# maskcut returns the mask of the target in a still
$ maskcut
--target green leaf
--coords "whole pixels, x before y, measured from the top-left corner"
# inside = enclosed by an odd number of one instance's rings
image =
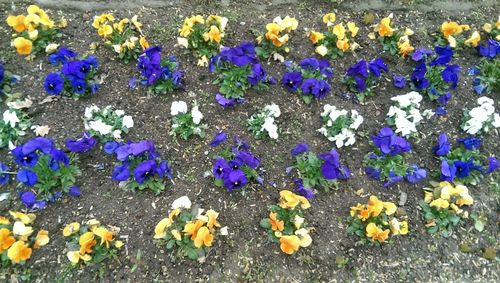
[[[269,219],[267,218],[265,218],[260,221],[260,226],[265,229],[269,229],[273,226],[269,223]]]

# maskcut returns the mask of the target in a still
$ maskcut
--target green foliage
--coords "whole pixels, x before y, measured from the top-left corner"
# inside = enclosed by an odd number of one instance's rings
[[[372,167],[380,171],[380,181],[387,181],[392,178],[391,173],[397,176],[406,176],[409,171],[411,170],[411,166],[406,162],[406,154],[388,155],[382,155],[379,149],[375,150],[377,151],[366,154],[363,161],[363,167]]]
[[[189,49],[194,52],[197,53],[198,57],[203,57],[210,58],[215,55],[219,52],[220,44],[215,41],[205,40],[203,35],[210,30],[210,25],[204,25],[197,23],[191,28],[193,29],[189,35],[187,36]]]
[[[426,229],[429,234],[434,234],[438,233],[445,237],[451,236],[452,229],[460,223],[461,219],[453,210],[440,208],[439,207],[431,206],[423,200],[419,200],[419,204],[422,209],[423,213],[422,212],[423,218],[428,224]]]
[[[191,135],[197,135],[201,138],[205,138],[205,129],[208,127],[204,124],[195,124],[192,116],[191,111],[187,113],[181,113],[177,115],[172,118],[172,128],[170,134],[175,137],[179,136],[186,141]]]
[[[481,85],[485,86],[485,91],[487,94],[496,93],[500,93],[500,59],[497,58],[489,60],[485,58],[482,58],[479,65],[480,73],[478,77],[480,80]]]
[[[148,86],[148,92],[158,94],[166,94],[182,88],[182,82],[180,82],[176,85],[172,77],[167,78],[163,78],[163,76],[159,77],[154,83]],[[163,59],[160,65],[164,68],[168,68],[171,73],[178,69],[178,62],[168,59]]]
[[[283,221],[284,225],[282,231],[275,230],[277,232],[281,232],[282,235],[294,235],[295,231],[298,229],[295,224],[295,220],[296,216],[299,217],[304,218],[303,213],[299,205],[293,209],[283,208],[278,205],[272,205],[269,207],[269,211],[276,214],[276,219],[279,221]],[[279,242],[279,237],[276,236],[275,232],[272,228],[269,217],[263,218],[260,222],[260,226],[266,230],[267,230],[268,236],[271,241],[276,243]],[[307,227],[307,224],[304,219],[304,223],[299,226],[303,228]]]
[[[56,28],[52,28],[42,27],[37,29],[38,31],[38,35],[36,40],[32,41],[33,44],[31,53],[34,54],[45,53],[45,49],[49,44],[54,43],[55,38],[61,38],[63,35],[61,31]],[[31,40],[29,36],[29,31],[25,30],[17,36],[22,37]]]
[[[445,67],[441,65],[431,66],[427,64],[426,66],[427,70],[425,74],[425,78],[429,81],[429,86],[424,89],[417,89],[415,85],[411,79],[410,84],[411,89],[416,91],[422,94],[426,94],[431,101],[435,101],[442,95],[443,95],[450,90],[450,85],[444,81],[441,74]]]
[[[34,186],[37,190],[37,195],[46,201],[56,193],[60,191],[67,193],[70,187],[74,185],[76,181],[76,177],[81,175],[81,171],[77,165],[78,157],[75,153],[70,153],[69,158],[69,165],[67,166],[60,164],[58,170],[53,170],[49,167],[51,156],[47,154],[40,155],[38,162],[34,167],[30,168],[30,170],[36,173],[38,177],[37,182]]]
[[[388,52],[393,56],[398,54],[399,52],[398,44],[399,40],[402,35],[400,31],[396,31],[392,36],[382,36],[378,37],[379,42],[382,44],[383,48],[384,51]]]
[[[31,120],[29,116],[20,110],[13,109],[9,109],[9,111],[17,116],[20,121],[15,123],[15,127],[11,127],[11,123],[6,123],[4,119],[0,119],[0,148],[3,148],[9,145],[9,142],[15,143],[20,140],[21,137],[25,136],[26,132],[31,126]]]
[[[9,71],[4,69],[4,67],[0,62],[0,70],[3,70],[3,80],[0,80],[0,103],[3,99],[2,95],[9,97],[11,96],[12,88],[12,84],[14,84],[18,79],[18,77],[14,75]]]
[[[480,151],[476,149],[472,150],[468,150],[462,146],[459,147],[454,149],[450,151],[447,155],[442,157],[441,160],[447,160],[448,164],[451,165],[457,160],[462,160],[460,161],[466,162],[473,159],[473,165],[482,168],[482,161],[488,160],[486,156],[480,153]],[[471,167],[469,173],[466,177],[462,177],[455,176],[456,180],[459,180],[459,182],[466,185],[470,184],[475,185],[479,183],[483,177],[483,174],[481,170],[473,170]]]
[[[336,180],[329,180],[325,179],[321,171],[321,167],[323,163],[314,152],[306,152],[295,156],[295,163],[292,167],[297,170],[298,178],[302,179],[304,187],[309,188],[315,188],[319,187],[324,189],[325,191],[329,191],[330,189],[339,187]]]
[[[129,63],[131,61],[136,61],[138,57],[142,52],[143,50],[139,42],[131,42],[130,38],[134,37],[137,38],[139,32],[136,29],[134,25],[128,24],[124,26],[122,33],[115,29],[113,29],[113,32],[107,39],[105,46],[113,51],[118,54],[118,58],[125,63]],[[114,47],[119,46],[119,49]]]
[[[374,96],[376,94],[374,90],[377,86],[379,81],[379,78],[374,76],[371,72],[370,72],[365,80],[366,89],[364,91],[360,92],[357,87],[356,80],[351,76],[345,76],[343,80],[343,84],[346,85],[349,91],[354,93],[356,97],[359,102],[364,102],[366,98]]]

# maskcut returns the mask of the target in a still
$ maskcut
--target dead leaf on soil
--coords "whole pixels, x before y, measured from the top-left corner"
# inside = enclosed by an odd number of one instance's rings
[[[51,128],[46,125],[41,126],[37,125],[35,125],[31,127],[31,128],[37,136],[41,136],[42,137],[46,136],[49,132]]]

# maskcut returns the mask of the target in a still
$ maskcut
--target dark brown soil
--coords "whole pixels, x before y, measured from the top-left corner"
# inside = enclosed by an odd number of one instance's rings
[[[123,64],[108,50],[101,47],[95,53],[101,63],[100,72],[106,78],[96,96],[78,101],[62,99],[48,104],[37,104],[47,96],[43,90],[43,80],[46,74],[54,70],[43,55],[28,63],[9,46],[10,30],[1,24],[0,60],[6,61],[6,67],[23,78],[14,90],[34,99],[32,110],[34,123],[51,127],[50,136],[61,146],[66,137],[79,137],[84,129],[82,119],[85,107],[94,104],[101,106],[112,105],[134,116],[135,126],[127,137],[132,140],[153,139],[163,157],[173,162],[175,178],[166,191],[158,195],[148,192],[137,193],[121,190],[111,177],[114,159],[96,151],[82,155],[80,164],[83,174],[78,181],[84,195],[77,199],[67,199],[38,212],[36,225],[50,231],[50,244],[35,252],[26,269],[17,269],[16,274],[31,273],[31,280],[42,282],[67,281],[142,282],[299,282],[374,281],[465,281],[494,282],[499,280],[498,258],[490,262],[481,256],[485,247],[499,248],[498,224],[499,208],[498,194],[490,193],[490,176],[470,190],[476,202],[470,211],[485,215],[488,219],[485,231],[479,233],[474,229],[472,220],[468,220],[449,238],[430,237],[425,231],[418,206],[424,184],[412,185],[403,182],[389,189],[382,189],[382,183],[371,180],[362,172],[362,157],[371,150],[368,139],[359,137],[354,147],[340,149],[341,161],[350,167],[354,177],[340,184],[340,189],[326,193],[319,191],[306,215],[311,226],[315,227],[312,245],[292,257],[281,253],[278,245],[269,242],[259,222],[267,213],[267,206],[277,201],[279,190],[293,187],[292,179],[285,174],[285,168],[291,165],[290,149],[298,142],[308,142],[316,152],[328,151],[334,146],[314,130],[321,127],[320,113],[324,104],[333,104],[342,109],[356,109],[366,119],[361,127],[365,133],[373,133],[383,126],[391,96],[409,92],[394,88],[389,80],[383,81],[377,89],[377,96],[360,105],[339,96],[347,89],[340,83],[346,68],[361,58],[372,59],[382,55],[390,67],[389,79],[394,74],[409,74],[413,66],[412,61],[382,53],[380,44],[366,38],[371,29],[361,22],[367,11],[355,1],[277,1],[269,5],[262,1],[193,1],[166,3],[161,7],[129,9],[126,2],[121,10],[105,10],[106,3],[96,3],[95,10],[87,11],[64,6],[64,11],[50,5],[49,14],[67,17],[69,25],[64,31],[63,45],[83,54],[89,51],[91,42],[101,42],[90,23],[94,15],[107,11],[118,17],[130,17],[137,14],[151,43],[163,46],[163,55],[175,54],[186,73],[187,90],[163,97],[147,97],[144,90],[131,90],[126,83],[135,72],[135,63]],[[175,46],[177,29],[184,17],[199,13],[224,15],[230,20],[226,37],[228,47],[253,38],[251,29],[262,29],[275,17],[289,15],[298,18],[300,28],[291,35],[289,59],[297,61],[315,54],[304,29],[324,29],[320,16],[331,11],[337,12],[337,20],[355,22],[361,27],[357,41],[363,47],[355,54],[349,54],[331,62],[335,70],[332,93],[325,99],[307,106],[300,98],[278,85],[263,93],[249,92],[247,104],[224,110],[215,103],[216,87],[210,83],[214,77],[206,68],[196,66],[195,58]],[[220,224],[229,226],[229,238],[219,238],[204,264],[182,258],[156,246],[152,237],[155,224],[166,215],[173,200],[184,195],[204,207],[220,211]],[[251,142],[253,150],[263,161],[265,186],[248,185],[246,196],[215,187],[211,178],[204,178],[204,172],[210,170],[213,151],[208,145],[212,136],[223,129],[231,138],[238,135]],[[404,208],[409,217],[410,235],[395,238],[380,248],[356,245],[356,239],[345,232],[349,207],[373,194],[384,200],[398,202],[402,192],[409,196]],[[65,244],[61,231],[66,223],[96,218],[107,224],[120,227],[126,246],[116,259],[99,268],[90,266],[82,270],[64,272],[68,262],[64,252]],[[460,84],[453,94],[446,118],[430,120],[421,127],[422,137],[413,141],[414,161],[432,172],[437,172],[439,162],[430,152],[439,132],[444,132],[454,138],[465,135],[460,128],[462,108],[471,108],[477,98],[471,89],[471,80],[466,70],[480,60],[473,49],[461,50],[454,61],[461,66]],[[432,47],[433,39],[430,35],[448,17],[479,29],[484,22],[493,22],[499,13],[499,5],[473,3],[473,10],[418,10],[419,6],[397,5],[392,11],[383,5],[374,10],[376,21],[394,11],[395,27],[410,27],[416,31],[411,43],[418,47]],[[209,126],[206,139],[174,140],[169,135],[171,102],[177,100],[192,101],[196,98]],[[279,141],[256,141],[246,129],[246,119],[259,108],[273,102],[279,105],[283,114],[278,120],[281,133]],[[485,136],[483,152],[499,156],[498,135]],[[23,11],[25,4],[13,6],[0,1],[0,18]],[[285,67],[275,62],[267,62],[265,66],[270,73],[280,80]],[[9,204],[0,204],[1,213],[22,207],[16,202]],[[0,161],[14,164],[6,149],[0,151]],[[465,243],[473,249],[470,253],[461,253],[458,246]],[[0,278],[8,279],[14,270],[0,271]],[[338,267],[335,259],[340,256],[349,261]],[[427,99],[422,108],[435,108]],[[434,1],[415,1],[421,6]],[[364,192],[361,197],[354,193],[362,188]],[[109,4],[116,9],[116,0]]]

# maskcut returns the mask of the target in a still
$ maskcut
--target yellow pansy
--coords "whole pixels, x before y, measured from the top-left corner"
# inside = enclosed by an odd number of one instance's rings
[[[286,29],[288,31],[296,30],[298,26],[298,21],[294,18],[292,18],[288,16],[287,16],[279,23],[282,27],[282,29]]]
[[[348,40],[349,39],[345,38],[341,40],[337,40],[336,46],[341,50],[345,52],[345,51],[349,50],[350,47],[349,44]]]
[[[456,204],[461,207],[461,206],[466,205],[472,205],[473,203],[473,198],[469,195],[465,195],[467,196],[460,197],[460,198],[456,200]]]
[[[485,23],[482,27],[483,31],[485,31],[487,33],[491,33],[492,29],[492,24],[488,23]]]
[[[367,207],[368,212],[373,216],[378,216],[382,211],[384,207],[384,203],[381,201],[375,196],[370,196]]]
[[[282,31],[282,27],[279,24],[275,23],[269,23],[266,25],[266,29],[267,31],[265,35],[267,39],[272,39],[277,36],[278,36],[281,31]]]
[[[179,241],[183,238],[182,237],[179,231],[175,229],[174,228],[171,232],[172,236],[177,240]]]
[[[22,223],[27,224],[31,224],[36,218],[35,214],[27,214],[20,212],[13,211],[9,211],[10,215],[15,219],[13,220],[20,220]]]
[[[274,231],[274,236],[278,238],[282,237],[283,233],[282,235],[282,232],[278,231]]]
[[[206,20],[206,22],[213,22],[220,23],[222,21],[222,17],[217,15],[209,15]]]
[[[215,227],[220,227],[220,225],[217,219],[219,215],[220,214],[211,209],[206,212],[206,216],[208,216],[208,221],[206,225],[207,227],[211,229]]]
[[[210,247],[212,244],[214,238],[207,227],[203,226],[197,231],[196,236],[194,239],[194,243],[195,247],[200,248],[204,245],[208,247]]]
[[[103,36],[101,37],[106,37],[112,34],[113,32],[113,28],[109,25],[102,25],[98,30],[98,35]]]
[[[319,43],[317,42],[321,40],[325,37],[323,33],[319,32],[312,31],[309,36],[310,39],[313,44]]]
[[[309,202],[305,197],[297,195],[292,192],[288,190],[283,190],[281,191],[280,192],[280,199],[279,206],[283,208],[294,208],[298,205],[300,204],[302,209],[306,209],[310,207],[310,203]]]
[[[328,28],[330,26],[332,26],[336,19],[336,17],[335,13],[328,13],[324,15],[322,19],[323,21],[323,23],[327,24]]]
[[[469,46],[476,47],[481,39],[480,35],[478,31],[474,31],[473,33],[464,43]]]
[[[0,225],[9,224],[10,224],[10,221],[8,220],[9,219],[3,216],[0,216]]]
[[[333,34],[335,34],[338,40],[341,40],[345,38],[345,29],[342,23],[335,25],[332,31]]]
[[[193,240],[195,239],[199,229],[203,226],[204,222],[201,220],[197,220],[193,223],[194,222],[188,222],[184,227],[183,231],[186,235],[191,236],[191,240]]]
[[[206,41],[215,42],[219,43],[221,41],[222,37],[222,36],[218,28],[217,27],[212,25],[210,28],[209,32],[204,33],[203,36],[204,40]]]
[[[46,46],[45,51],[48,55],[49,54],[56,52],[59,46],[59,44],[51,43]]]
[[[91,253],[92,251],[93,246],[98,242],[94,239],[95,237],[93,232],[87,232],[83,234],[82,234],[79,239],[80,251],[79,249],[80,254]]]
[[[305,219],[304,218],[299,216],[300,215],[295,215],[294,219],[293,220],[294,226],[295,224],[296,229],[300,229],[302,225],[303,224]]]
[[[378,227],[375,223],[369,223],[366,227],[366,233],[367,237],[371,238],[375,241],[379,241],[381,243],[385,241],[388,237],[390,231],[389,229],[383,230]]]
[[[362,210],[366,207],[362,204],[358,203],[355,207],[350,207],[350,214],[352,217],[357,214],[357,212]]]
[[[172,225],[173,221],[168,218],[164,218],[157,224],[154,231],[155,233],[154,238],[156,239],[160,239],[165,237],[166,235],[166,228],[167,228]]]
[[[24,24],[25,18],[26,17],[22,15],[18,15],[16,16],[11,15],[9,16],[8,16],[6,21],[9,26],[13,28],[16,32],[23,32],[25,29],[26,31],[26,25]]]
[[[124,31],[125,26],[129,23],[129,19],[127,18],[125,18],[121,20],[117,23],[113,24],[113,27],[120,32],[120,33]]]
[[[356,36],[359,30],[359,26],[358,28],[354,22],[348,22],[347,25],[349,32],[351,32],[351,36],[354,37]]]
[[[409,36],[413,35],[414,33],[414,31],[412,29],[408,28],[406,28],[404,32],[404,35]]]
[[[49,234],[47,230],[39,230],[35,239],[35,243],[33,244],[33,248],[36,249],[49,243],[50,237],[49,239]]]
[[[397,219],[391,219],[393,220],[389,221],[389,226],[392,233],[392,234],[397,235],[404,235],[408,233],[409,232],[408,227],[408,222],[406,221],[399,222]]]
[[[397,211],[397,207],[394,203],[390,202],[383,202],[383,208],[385,209],[385,213],[388,215],[392,215],[393,214]]]
[[[9,249],[16,240],[11,233],[11,232],[9,229],[5,228],[1,228],[0,231],[0,254],[2,254],[5,250]]]
[[[103,227],[99,227],[93,231],[95,235],[96,235],[101,238],[101,241],[100,245],[101,245],[105,244],[108,249],[109,247],[110,242],[113,240],[113,233],[107,229]]]
[[[295,235],[291,235],[289,236],[284,236],[280,237],[280,249],[285,253],[290,255],[294,253],[299,250],[301,241],[299,237]]]
[[[149,48],[150,46],[147,40],[144,36],[140,36],[139,42],[141,46],[141,47],[143,50]]]
[[[323,45],[320,45],[315,48],[315,52],[321,55],[321,56],[325,56],[328,52],[328,51],[327,47]]]
[[[305,229],[306,228],[302,228],[297,230],[296,230],[294,234],[298,236],[299,236],[300,242],[300,247],[307,247],[312,243],[312,239],[310,235],[309,234],[309,230]]]
[[[141,24],[138,20],[138,16],[136,15],[134,15],[131,20],[132,23],[139,32],[141,32],[142,22]]]
[[[398,44],[399,54],[403,56],[404,57],[408,55],[413,52],[414,48],[415,47],[411,46],[409,39],[407,35],[403,36],[399,39]]]
[[[80,260],[80,259],[84,261],[89,261],[92,259],[91,255],[87,254],[83,254],[83,255],[78,251],[71,251],[67,253],[68,260],[69,259],[73,264],[77,264]]]
[[[284,229],[284,221],[282,220],[277,219],[277,214],[274,212],[270,212],[268,222],[269,220],[269,224],[271,224],[271,227],[273,231],[283,231]]]
[[[119,249],[123,246],[123,242],[119,240],[118,240],[114,242],[114,246]]]
[[[460,25],[456,22],[452,21],[447,21],[449,22],[443,22],[443,24],[441,26],[441,31],[444,37],[447,38],[452,35],[457,34],[461,34],[464,30],[468,30],[470,27],[467,25]]]
[[[37,28],[40,23],[41,20],[39,16],[35,14],[29,14],[25,17],[24,22],[24,24],[28,30],[28,31],[32,31]]]
[[[290,35],[286,34],[280,37],[276,36],[272,39],[273,46],[280,47],[289,40],[289,36]]]
[[[432,192],[425,191],[424,194],[424,200],[426,203],[430,203],[433,200],[434,196]]]
[[[384,17],[377,26],[375,30],[377,32],[378,32],[381,37],[389,37],[393,35],[394,29],[390,26],[391,22],[391,19],[388,17]]]
[[[78,222],[74,222],[65,226],[63,230],[63,236],[67,237],[79,231],[80,227],[80,224]]]
[[[123,49],[121,45],[119,44],[115,44],[117,45],[112,45],[113,50],[117,53],[121,53]]]
[[[65,17],[64,16],[62,17],[61,18],[59,22],[58,27],[62,28],[66,28],[68,24],[68,23]]]
[[[459,185],[456,185],[454,191],[455,195],[460,196],[467,196],[469,195],[468,188],[465,186],[461,184],[457,184]]]
[[[33,232],[33,228],[30,226],[26,226],[23,222],[19,221],[16,221],[13,226],[13,227],[12,231],[14,235],[17,235],[22,237],[26,237],[30,236]]]
[[[370,216],[370,211],[367,209],[363,209],[359,212],[358,217],[359,219],[363,221],[366,221]]]
[[[430,204],[430,206],[432,206],[440,208],[444,208],[444,209],[449,207],[449,203],[448,201],[441,198],[440,198],[433,200]]]
[[[35,29],[35,30],[28,32],[28,36],[31,41],[35,41],[38,37],[38,30]]]
[[[203,16],[199,15],[195,15],[197,16],[192,16],[192,17],[185,20],[185,22],[186,22],[191,26],[195,25],[196,23],[203,24],[205,23]]]
[[[28,259],[31,257],[32,249],[23,241],[16,241],[9,249],[7,255],[10,260],[16,263],[19,263]]]
[[[185,37],[189,36],[189,35],[193,30],[192,26],[187,25],[183,25],[179,30],[179,34],[183,37]]]
[[[122,48],[125,48],[130,50],[134,49],[138,40],[138,38],[134,36],[133,36],[128,39],[122,44]]]

